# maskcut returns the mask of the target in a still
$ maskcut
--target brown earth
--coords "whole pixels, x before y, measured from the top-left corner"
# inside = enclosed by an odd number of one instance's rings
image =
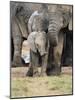
[[[16,68],[11,68],[11,77],[26,77],[26,74],[29,68],[27,67],[18,67]],[[61,75],[62,74],[71,75],[72,73],[72,67],[62,67]]]
[[[49,96],[47,95],[51,96],[58,95],[63,95],[72,94],[72,67],[68,67],[68,68],[66,67],[62,68],[62,70],[61,75],[57,76],[53,76],[39,77],[34,77],[36,78],[30,77],[26,77],[26,74],[28,70],[28,67],[20,67],[16,68],[11,68],[11,96],[12,98],[17,97],[15,98],[20,97],[26,97],[41,96]]]

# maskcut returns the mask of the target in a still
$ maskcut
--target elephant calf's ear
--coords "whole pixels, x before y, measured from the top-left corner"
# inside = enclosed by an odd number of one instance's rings
[[[69,24],[68,28],[70,29],[68,30],[73,30],[73,24],[72,19],[71,17]]]
[[[35,39],[37,32],[31,32],[29,35],[27,40],[30,48],[32,51],[36,53],[37,51],[35,44]]]

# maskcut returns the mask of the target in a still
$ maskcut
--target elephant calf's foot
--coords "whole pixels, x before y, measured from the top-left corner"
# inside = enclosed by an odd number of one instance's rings
[[[33,77],[38,77],[39,76],[39,72],[38,71],[34,73],[33,72]]]
[[[33,76],[33,69],[34,68],[30,67],[26,75],[27,76]]]
[[[43,77],[48,75],[44,72],[41,72],[40,76]]]

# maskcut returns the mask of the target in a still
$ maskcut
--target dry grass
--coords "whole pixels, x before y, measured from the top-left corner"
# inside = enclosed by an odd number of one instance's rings
[[[35,78],[31,77],[25,77],[25,72],[27,72],[28,68],[23,68],[23,67],[21,68],[15,68],[13,69],[11,75],[12,73],[11,78],[12,76],[11,81],[11,96],[14,97],[26,97],[37,96],[41,96],[56,95],[61,95],[68,94],[72,94],[72,79],[71,68],[69,68],[69,72],[67,75],[67,70],[64,74],[64,69],[62,70],[62,74],[59,76],[54,76],[38,77]],[[15,74],[14,73],[14,72],[19,72]]]

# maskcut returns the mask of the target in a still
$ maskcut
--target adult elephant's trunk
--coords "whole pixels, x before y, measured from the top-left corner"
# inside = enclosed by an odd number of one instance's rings
[[[61,16],[55,13],[51,13],[53,14],[50,14],[49,22],[48,33],[49,40],[51,45],[53,46],[57,46],[58,42],[58,35],[61,28],[63,24],[63,22]]]
[[[57,26],[55,22],[51,21],[50,21],[48,30],[48,34],[49,40],[51,45],[56,46],[58,43],[57,30]]]

